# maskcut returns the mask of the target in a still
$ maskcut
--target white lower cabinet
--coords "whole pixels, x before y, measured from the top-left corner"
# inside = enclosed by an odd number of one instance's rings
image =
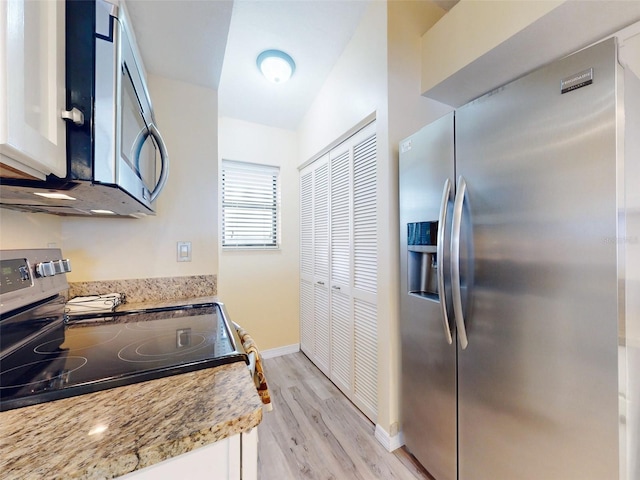
[[[258,431],[256,427],[249,432],[235,435],[192,451],[133,472],[119,478],[126,480],[173,480],[183,478],[191,480],[257,480],[257,453]]]
[[[373,421],[377,420],[378,369],[377,364],[377,254],[378,250],[377,229],[377,165],[376,124],[372,123],[300,171],[300,252],[300,311],[301,349],[341,390],[357,406]]]

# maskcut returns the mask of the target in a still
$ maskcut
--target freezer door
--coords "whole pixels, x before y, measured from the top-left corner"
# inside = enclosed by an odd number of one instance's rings
[[[465,316],[468,346],[459,352],[459,478],[463,480],[618,479],[618,468],[616,200],[616,58],[613,39],[559,61],[499,89],[456,111],[456,142],[457,174],[465,178],[470,208],[475,264],[470,313]],[[562,79],[570,90],[561,94]]]
[[[447,259],[438,258],[438,239],[447,243],[451,223],[439,221],[444,217],[450,219],[454,189],[445,190],[445,184],[454,180],[453,114],[449,114],[424,128],[400,144],[399,188],[400,192],[400,255],[401,269],[400,314],[402,350],[402,428],[407,448],[437,480],[456,480],[456,348],[453,319],[445,322],[441,303],[442,295],[438,275],[446,274],[445,282],[449,284]]]

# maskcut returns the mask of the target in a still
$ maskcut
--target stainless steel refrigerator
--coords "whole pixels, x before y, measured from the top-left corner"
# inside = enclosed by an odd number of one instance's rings
[[[599,480],[625,478],[620,463],[625,441],[621,439],[619,413],[619,339],[624,337],[624,245],[619,240],[624,221],[623,166],[621,149],[622,71],[616,59],[616,41],[611,39],[560,60],[493,91],[434,122],[400,143],[400,222],[402,381],[402,430],[407,448],[437,480]]]

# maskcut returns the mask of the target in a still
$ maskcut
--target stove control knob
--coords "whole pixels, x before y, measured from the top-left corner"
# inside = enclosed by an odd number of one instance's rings
[[[59,274],[64,273],[63,264],[62,265],[62,260],[57,260],[52,262],[54,267],[55,275]]]
[[[64,272],[71,272],[71,266],[70,259],[64,259],[62,260],[61,260],[63,271]]]
[[[35,269],[37,276],[44,277],[53,276],[56,274],[54,264],[51,260],[48,262],[43,262],[36,264]]]

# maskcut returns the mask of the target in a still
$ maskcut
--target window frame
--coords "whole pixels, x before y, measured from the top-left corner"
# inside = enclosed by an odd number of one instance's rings
[[[221,232],[220,239],[222,250],[279,250],[281,235],[281,170],[279,166],[242,161],[222,159],[220,175]],[[249,215],[246,220],[252,215],[251,211],[258,213],[258,217],[253,217],[254,220],[261,221],[259,212],[264,211],[270,212],[271,221],[260,225],[272,233],[266,242],[245,243],[250,240],[250,235],[246,237],[240,237],[236,243],[230,242],[230,238],[227,234],[227,212],[231,209],[239,209],[245,212],[236,213],[238,217],[234,221],[241,223],[243,216]],[[273,194],[268,197],[270,201],[263,201],[259,198],[248,196],[244,199],[227,195],[227,190],[230,185],[232,189],[250,188],[255,187],[256,191],[260,190],[263,194],[269,190],[273,190]],[[253,182],[238,178],[244,173],[254,177]],[[264,177],[264,182],[258,179]]]

